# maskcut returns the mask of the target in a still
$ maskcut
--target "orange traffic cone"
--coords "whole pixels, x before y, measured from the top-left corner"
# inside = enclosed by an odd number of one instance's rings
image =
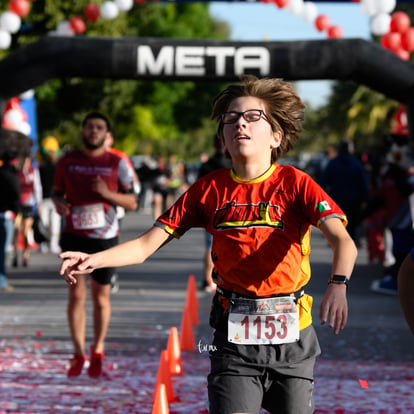
[[[194,325],[199,325],[198,310],[198,305],[197,290],[195,278],[194,274],[190,274],[188,280],[187,286],[186,301],[185,307],[190,311],[191,320]]]
[[[188,351],[193,351],[195,348],[195,343],[193,330],[193,326],[190,313],[187,307],[185,307],[183,312],[181,324],[181,350]]]
[[[166,388],[165,384],[158,384],[158,385],[155,392],[155,399],[152,411],[152,414],[169,414],[169,409],[167,395]]]
[[[160,361],[157,374],[155,390],[156,391],[158,386],[161,384],[165,385],[167,397],[168,402],[172,402],[177,400],[174,394],[169,368],[167,352],[166,350],[162,350],[160,357]]]
[[[182,375],[183,373],[181,357],[181,351],[178,334],[178,331],[176,327],[171,327],[167,346],[167,353],[169,365],[169,370],[171,375]]]

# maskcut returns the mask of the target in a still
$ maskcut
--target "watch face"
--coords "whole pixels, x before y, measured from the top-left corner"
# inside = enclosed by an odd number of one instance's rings
[[[329,283],[344,284],[348,284],[348,280],[346,276],[340,275],[333,275],[329,282]]]

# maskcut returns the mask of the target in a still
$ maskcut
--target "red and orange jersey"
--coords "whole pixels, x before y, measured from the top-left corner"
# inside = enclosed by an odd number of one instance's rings
[[[220,287],[249,296],[266,296],[294,292],[305,286],[310,277],[310,236],[311,228],[330,218],[338,218],[346,224],[345,214],[316,182],[307,174],[291,166],[273,165],[266,173],[254,180],[248,181],[240,180],[230,169],[221,169],[213,172],[196,181],[178,201],[157,220],[157,225],[163,226],[165,230],[178,238],[192,227],[203,227],[213,235],[212,253],[217,281]]]

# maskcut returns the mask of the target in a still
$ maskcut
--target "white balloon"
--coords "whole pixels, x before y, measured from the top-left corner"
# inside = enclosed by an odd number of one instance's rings
[[[361,10],[364,15],[369,16],[373,16],[378,13],[377,5],[376,4],[377,0],[361,0],[360,6],[361,4]]]
[[[24,115],[19,110],[15,109],[10,109],[4,113],[3,120],[8,124],[16,127],[20,124],[24,122]]]
[[[377,14],[386,13],[390,14],[395,8],[396,6],[396,0],[377,0]]]
[[[19,97],[22,100],[27,100],[32,98],[35,94],[35,90],[34,89],[30,89],[20,94]]]
[[[29,123],[27,122],[23,122],[14,127],[16,130],[28,136],[30,135],[31,131],[31,127]]]
[[[303,7],[303,0],[290,0],[287,6],[287,9],[291,14],[300,15],[302,11]]]
[[[119,9],[117,5],[112,1],[105,1],[100,7],[100,14],[102,18],[107,20],[111,20],[117,17],[119,13]]]
[[[132,0],[115,0],[115,3],[119,10],[123,11],[127,11],[131,10],[134,4],[134,1]]]
[[[10,47],[12,38],[11,39],[11,35],[8,31],[2,30],[0,28],[0,49],[7,49]]]
[[[73,36],[74,34],[74,32],[71,27],[69,22],[67,21],[61,21],[57,26],[56,31],[56,35],[59,36],[59,35],[64,36]]]
[[[317,7],[314,2],[307,1],[303,3],[301,14],[302,17],[305,22],[313,22],[316,18],[318,16],[318,12]]]
[[[390,28],[391,16],[387,13],[381,13],[376,15],[372,18],[371,25],[370,25],[372,33],[377,36],[381,36],[389,32]]]
[[[21,26],[21,18],[16,14],[10,11],[5,11],[7,12],[3,12],[0,16],[0,29],[7,31],[13,34],[18,32]]]

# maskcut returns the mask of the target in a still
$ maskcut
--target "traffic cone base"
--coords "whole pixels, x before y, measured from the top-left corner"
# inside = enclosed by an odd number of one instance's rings
[[[168,402],[173,402],[178,400],[174,394],[169,367],[167,352],[166,350],[161,351],[160,361],[157,374],[155,391],[160,384],[164,384],[166,388]]]
[[[155,399],[152,411],[152,414],[169,414],[169,409],[167,395],[166,388],[165,384],[160,383],[156,388],[155,393]]]

